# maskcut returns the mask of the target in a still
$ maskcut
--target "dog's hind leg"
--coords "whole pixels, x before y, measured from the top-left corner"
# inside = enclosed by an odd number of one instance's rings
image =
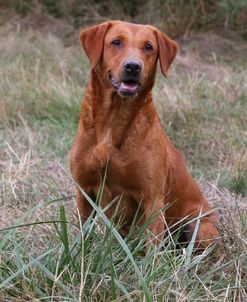
[[[199,226],[196,238],[196,247],[199,249],[204,249],[211,245],[212,243],[217,242],[217,238],[219,241],[219,232],[217,227],[218,223],[218,221],[215,214],[212,214],[207,217],[204,217],[200,219]],[[195,230],[196,222],[197,221],[194,221],[188,225],[186,234],[187,240],[191,240],[192,237]]]
[[[193,212],[191,209],[190,213],[187,212],[184,216],[189,215],[188,221],[191,220],[193,221],[187,225],[185,233],[187,240],[190,241],[194,233],[197,222],[197,220],[199,224],[196,236],[196,247],[200,249],[204,249],[206,248],[219,239],[219,229],[218,231],[219,222],[217,217],[215,213],[213,212],[211,207],[205,199],[196,205],[196,208]],[[199,221],[194,218],[198,217]]]

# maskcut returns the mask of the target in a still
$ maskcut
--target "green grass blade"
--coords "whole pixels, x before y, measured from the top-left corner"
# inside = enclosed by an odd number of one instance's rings
[[[192,237],[190,242],[187,248],[186,259],[186,263],[190,263],[191,261],[191,259],[193,251],[195,245],[196,239],[199,229],[201,216],[202,214],[202,208],[201,208],[197,218],[196,223]]]
[[[52,252],[55,249],[48,251],[34,259],[32,261],[25,265],[20,269],[14,273],[0,284],[0,289],[4,288],[15,278],[24,272],[31,267],[37,265],[37,262]]]
[[[63,257],[62,255],[63,263],[63,264],[67,264],[71,261],[69,244],[67,226],[67,224],[65,210],[64,206],[60,206],[60,212],[61,228],[60,237],[62,241],[64,248]]]
[[[70,297],[75,299],[75,296],[72,294],[70,289],[60,281],[58,280],[57,279],[55,275],[43,265],[39,262],[41,261],[36,260],[36,266],[38,267],[44,272],[46,276],[50,279],[68,294]]]

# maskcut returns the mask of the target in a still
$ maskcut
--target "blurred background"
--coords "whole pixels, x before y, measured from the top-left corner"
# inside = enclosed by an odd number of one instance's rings
[[[55,23],[55,21],[61,20],[72,27],[78,28],[90,25],[104,21],[108,19],[119,19],[139,23],[149,23],[155,25],[161,29],[174,37],[186,36],[190,31],[223,30],[230,30],[235,31],[244,38],[247,38],[247,0],[180,0],[124,0],[111,0],[107,1],[93,0],[89,1],[85,0],[56,0],[1,0],[0,5],[2,22],[10,21],[14,22],[13,17],[17,23],[22,19],[21,28],[34,27],[43,28]],[[71,34],[69,28],[65,29],[64,23],[64,37]]]

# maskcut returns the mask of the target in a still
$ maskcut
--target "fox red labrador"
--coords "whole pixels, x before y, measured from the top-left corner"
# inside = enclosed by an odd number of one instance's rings
[[[70,155],[70,166],[74,180],[91,198],[95,199],[107,166],[107,176],[101,206],[104,207],[121,195],[118,202],[113,203],[106,212],[108,217],[112,216],[117,206],[123,223],[120,230],[121,235],[126,237],[138,209],[139,219],[137,225],[143,225],[152,216],[148,229],[153,236],[155,245],[162,239],[167,228],[182,219],[188,223],[185,228],[187,240],[191,239],[196,223],[194,218],[200,214],[206,214],[201,218],[197,236],[198,246],[205,249],[218,235],[217,225],[218,221],[209,204],[204,198],[198,186],[188,171],[180,153],[174,146],[164,131],[154,105],[152,97],[152,88],[154,84],[157,64],[159,62],[162,74],[166,77],[168,70],[176,55],[178,47],[177,43],[152,26],[135,24],[118,21],[110,21],[82,30],[80,34],[80,43],[90,61],[91,67],[90,79],[85,94],[81,109],[78,129]],[[93,209],[78,189],[77,194],[77,206],[84,222]]]

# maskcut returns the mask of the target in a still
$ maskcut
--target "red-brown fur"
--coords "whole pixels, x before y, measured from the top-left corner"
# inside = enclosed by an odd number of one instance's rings
[[[157,215],[149,225],[149,231],[156,236],[155,244],[161,239],[167,226],[188,215],[187,221],[201,213],[205,213],[211,210],[211,206],[204,198],[198,186],[189,173],[181,155],[164,132],[154,106],[151,92],[155,79],[156,65],[159,60],[162,73],[166,76],[169,67],[176,55],[178,46],[175,42],[152,26],[134,24],[118,21],[108,22],[83,30],[80,35],[81,44],[91,63],[91,74],[82,105],[78,129],[70,155],[70,166],[74,180],[93,198],[96,196],[107,164],[108,164],[106,184],[101,205],[105,207],[117,196],[123,195],[119,207],[124,223],[120,231],[123,236],[127,234],[136,212],[140,206],[140,217],[139,224],[144,223],[150,215],[156,215],[168,204],[170,205],[163,215]],[[123,61],[127,58],[136,58],[142,62],[143,69],[140,75],[140,88],[137,94],[133,96],[124,96],[118,93],[112,85],[109,75],[119,80],[121,76]],[[218,236],[217,219],[215,213],[211,213],[201,219],[197,239],[200,247],[206,247]],[[78,189],[77,194],[77,205],[84,222],[93,209]],[[196,222],[191,222],[187,228],[187,239],[191,239]],[[152,44],[153,50],[147,52],[142,49],[147,41]],[[111,41],[117,38],[121,40],[121,48],[114,47]],[[108,217],[114,212],[114,204],[107,212]]]

